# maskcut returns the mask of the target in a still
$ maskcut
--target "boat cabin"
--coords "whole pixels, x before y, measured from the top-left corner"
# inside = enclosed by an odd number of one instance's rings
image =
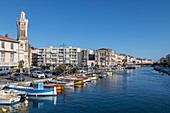
[[[31,85],[30,86],[36,89],[40,90],[44,89],[44,83],[40,83],[34,82],[36,83],[31,83]]]

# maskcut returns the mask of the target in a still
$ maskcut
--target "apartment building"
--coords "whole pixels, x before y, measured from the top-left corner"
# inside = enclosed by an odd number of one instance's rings
[[[115,65],[116,61],[115,63],[116,58],[115,60],[116,55],[115,57],[115,55],[116,53],[110,49],[105,48],[101,48],[97,50],[95,50],[95,60],[96,64],[100,67],[113,67],[111,66]]]
[[[87,49],[83,50],[82,48],[79,58],[79,65],[83,67],[91,67],[95,66],[96,62],[95,64],[95,51],[90,49]]]
[[[78,60],[80,55],[81,49],[82,48],[69,46],[67,47],[56,47],[50,46],[46,48],[36,48],[32,49],[32,65],[37,66],[48,65],[57,66],[63,64],[69,65],[69,64],[73,65],[77,65],[79,64],[79,60]]]

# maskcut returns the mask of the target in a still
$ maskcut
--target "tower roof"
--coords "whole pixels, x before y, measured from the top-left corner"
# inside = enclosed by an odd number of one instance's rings
[[[20,13],[20,18],[24,18],[23,19],[25,18],[25,13],[22,9]]]

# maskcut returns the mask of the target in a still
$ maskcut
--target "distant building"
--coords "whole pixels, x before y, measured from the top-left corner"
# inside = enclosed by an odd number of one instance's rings
[[[79,57],[79,59],[80,63],[79,61],[79,66],[86,67],[91,67],[95,66],[95,55],[94,50],[89,50],[91,49],[83,50],[82,48],[81,53]]]
[[[122,65],[123,64],[123,60],[127,60],[126,57],[126,55],[121,53],[120,53],[116,55],[118,56],[117,57],[116,61],[118,65]]]
[[[166,56],[161,58],[160,61],[161,64],[166,64],[170,65],[170,54],[166,55]]]
[[[169,66],[170,64],[170,54],[169,54],[167,55],[166,56],[166,60],[167,62]]]
[[[95,50],[95,60],[96,64],[100,67],[110,67],[114,66],[116,62],[115,62],[114,58],[115,60],[115,52],[110,49],[104,48],[100,48],[102,49]]]

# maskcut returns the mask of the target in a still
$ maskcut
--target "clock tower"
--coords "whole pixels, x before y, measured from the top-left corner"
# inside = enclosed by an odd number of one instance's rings
[[[27,40],[28,36],[28,19],[26,19],[25,14],[26,13],[22,10],[20,13],[20,17],[21,18],[17,19],[17,31],[18,33],[17,40]]]
[[[30,65],[30,47],[28,41],[28,19],[26,19],[25,12],[23,10],[20,12],[20,16],[17,20],[17,39],[19,42],[19,46],[18,51],[19,49],[18,54],[18,59],[19,61],[23,60],[24,62],[24,67],[29,67]]]

